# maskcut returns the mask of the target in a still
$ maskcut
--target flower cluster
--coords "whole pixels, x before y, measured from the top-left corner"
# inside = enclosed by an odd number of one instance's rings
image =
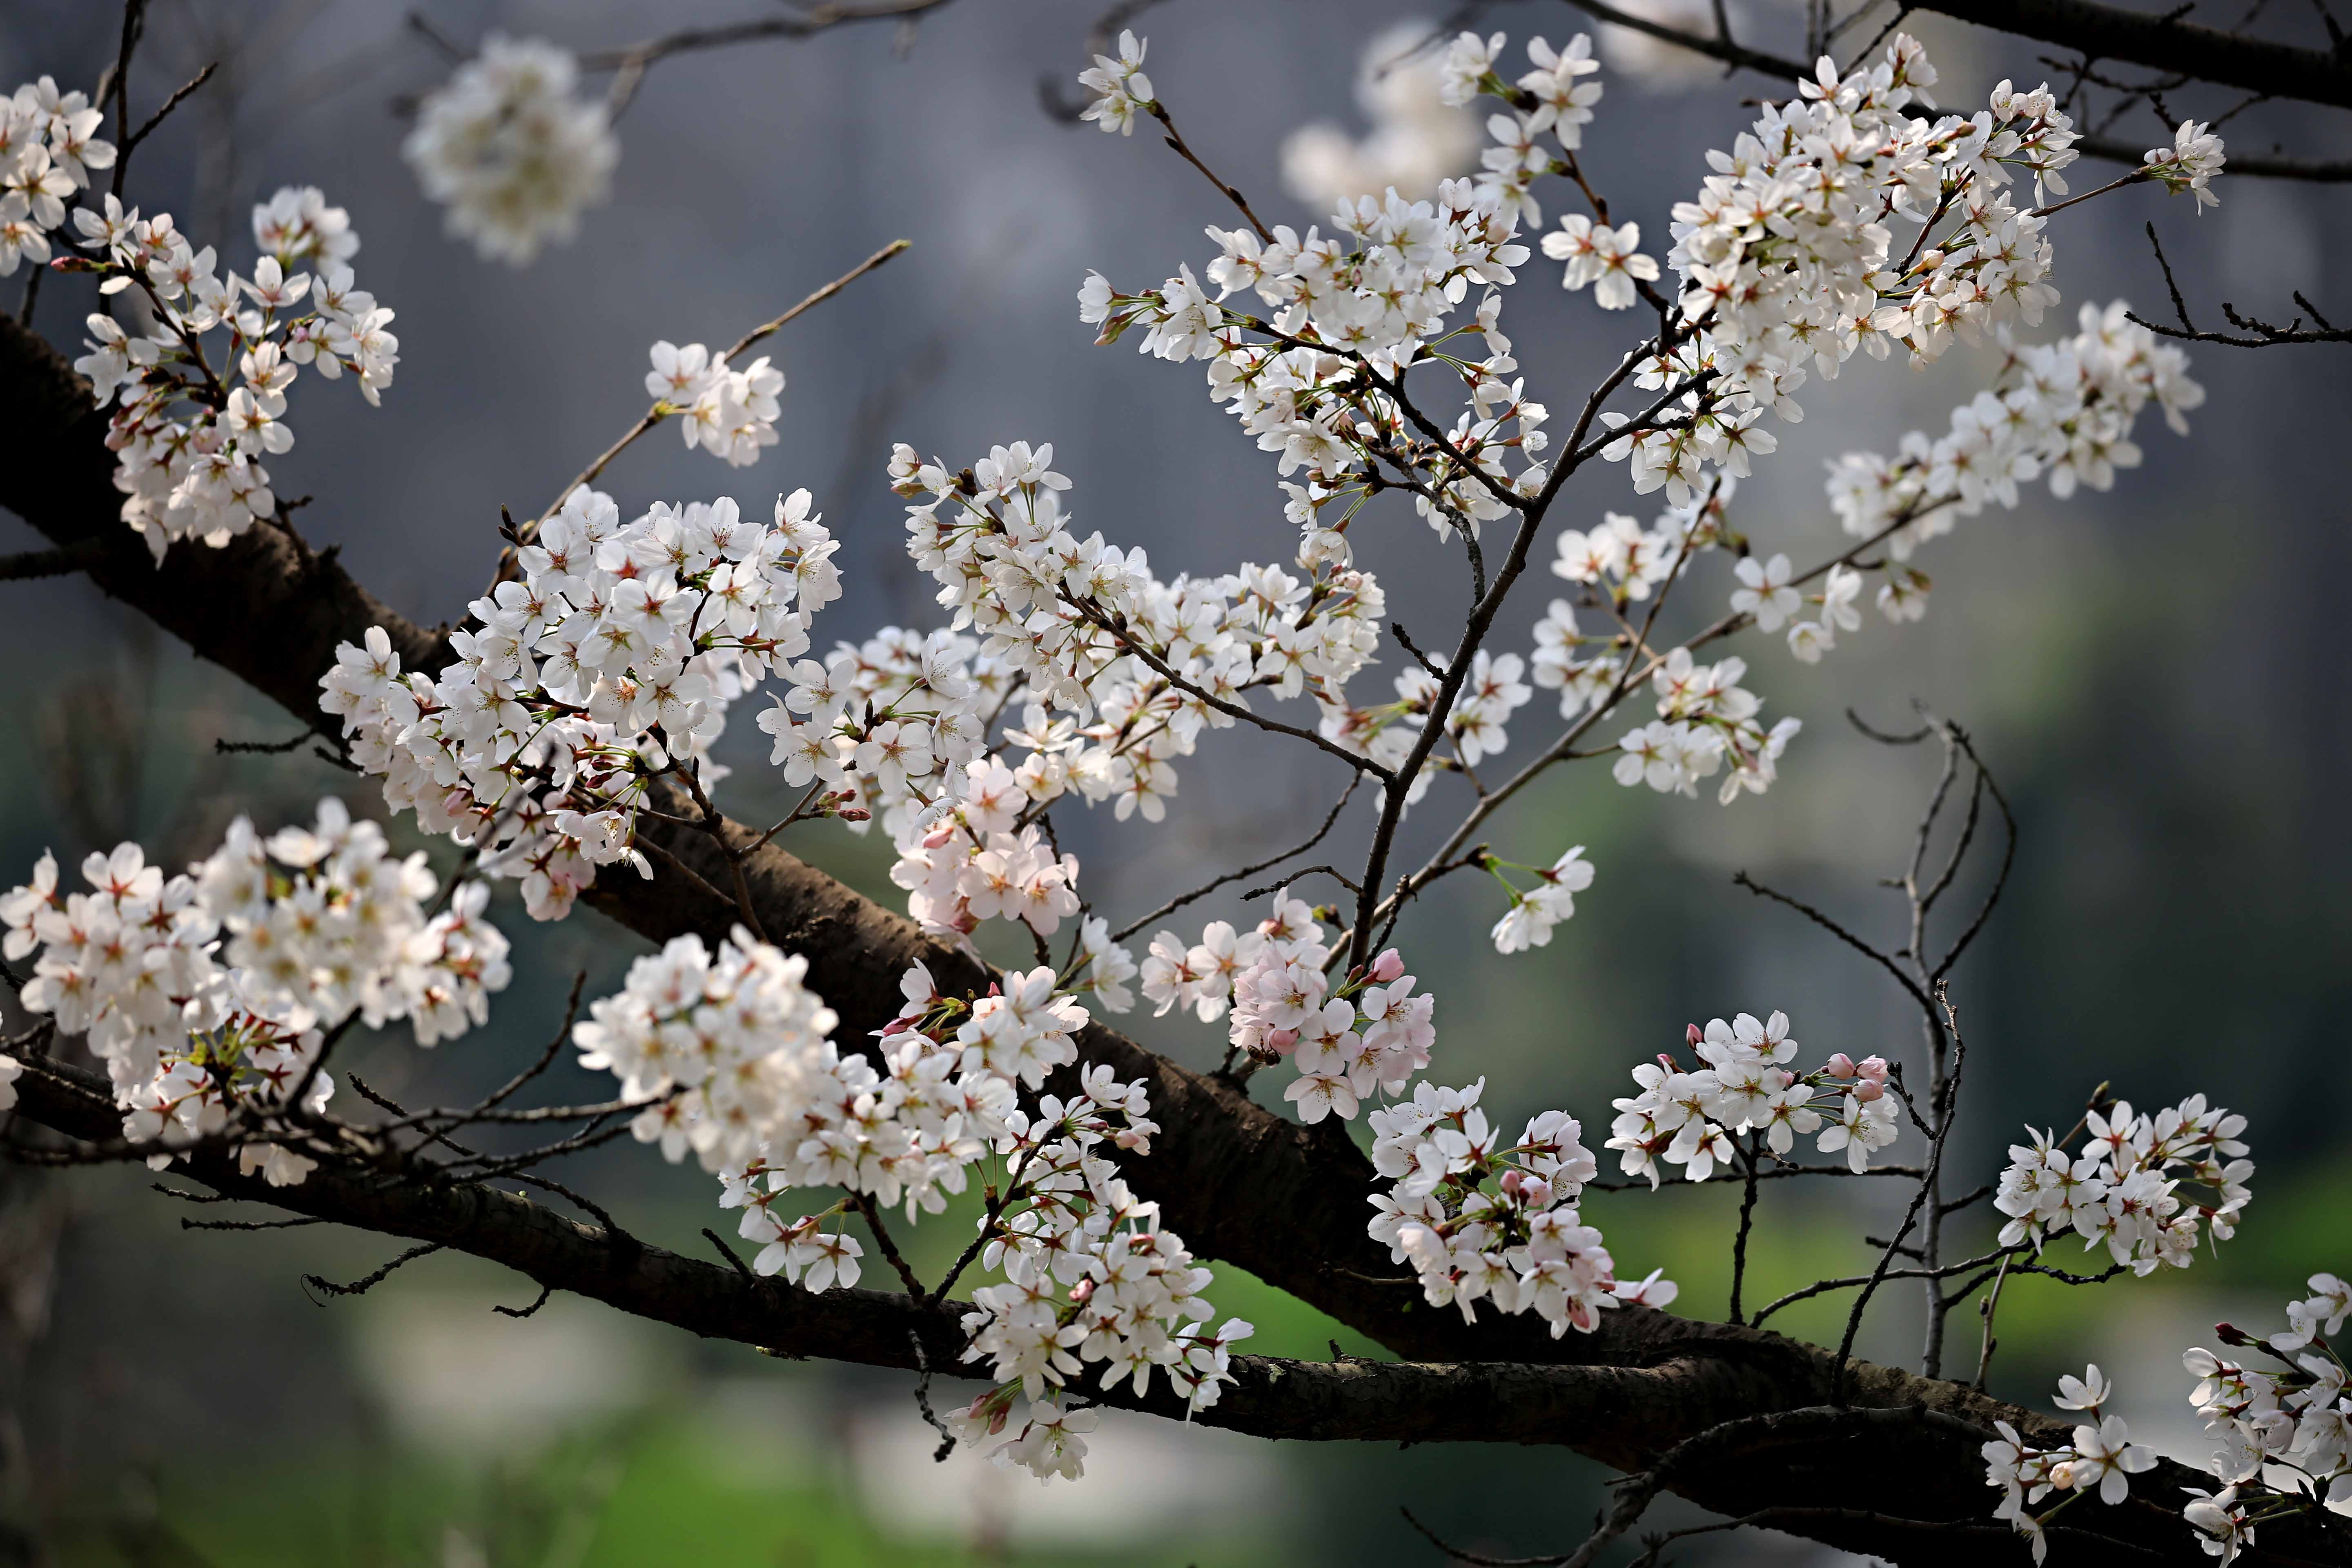
[[[516,40],[492,33],[478,57],[462,65],[447,83],[425,97],[402,152],[429,197],[446,206],[448,231],[472,240],[480,255],[519,266],[530,263],[547,242],[568,242],[576,232],[582,210],[604,199],[620,151],[602,102],[574,97],[579,65],[571,54],[541,39]]]
[[[1365,1098],[1400,1095],[1428,1063],[1434,1040],[1433,995],[1413,994],[1417,982],[1394,949],[1383,951],[1367,966],[1352,970],[1335,987],[1328,974],[1335,957],[1311,908],[1284,889],[1274,896],[1274,912],[1244,942],[1220,922],[1205,931],[1202,946],[1186,952],[1172,932],[1159,932],[1147,963],[1145,994],[1164,1004],[1171,994],[1210,1017],[1224,999],[1228,975],[1231,988],[1230,1043],[1261,1063],[1290,1058],[1300,1075],[1285,1091],[1307,1124],[1335,1114],[1352,1121]]]
[[[819,1291],[857,1283],[865,1247],[845,1227],[852,1205],[939,1213],[982,1161],[992,1169],[978,1261],[1003,1279],[974,1292],[966,1360],[987,1363],[996,1384],[963,1414],[964,1436],[976,1443],[1003,1431],[1017,1394],[1031,1401],[1027,1419],[994,1457],[1047,1474],[1077,1475],[1085,1449],[1063,1404],[1066,1389],[1095,1362],[1104,1388],[1129,1382],[1139,1394],[1159,1368],[1195,1410],[1213,1405],[1230,1378],[1230,1346],[1252,1331],[1237,1319],[1208,1331],[1210,1273],[1117,1175],[1117,1151],[1148,1152],[1154,1127],[1145,1089],[1095,1066],[1068,1100],[1046,1094],[1024,1110],[1016,1085],[1037,1092],[1050,1072],[1076,1060],[1071,1037],[1088,1018],[1049,968],[1006,975],[976,1000],[942,994],[920,963],[902,978],[903,1014],[880,1031],[874,1058],[842,1053],[825,1037],[835,1018],[803,984],[806,964],[739,931],[713,957],[690,935],[634,965],[623,994],[598,1003],[574,1034],[585,1066],[614,1071],[630,1100],[645,1103],[635,1128],[675,1161],[692,1148],[707,1167],[724,1172],[722,1206],[742,1208],[740,1234],[761,1245],[752,1267]],[[789,1218],[777,1211],[788,1193],[812,1187],[840,1187],[854,1195],[823,1213]]]
[[[2253,1545],[2257,1523],[2320,1507],[2352,1471],[2352,1399],[2343,1354],[2328,1342],[2352,1315],[2352,1283],[2325,1272],[2309,1278],[2310,1297],[2287,1304],[2288,1329],[2262,1341],[2222,1324],[2218,1331],[2225,1347],[2258,1352],[2276,1364],[2269,1369],[2249,1366],[2199,1347],[2183,1353],[2183,1367],[2199,1381],[2189,1399],[2218,1445],[2207,1467],[2221,1486],[2212,1493],[2194,1493],[2183,1512],[2207,1552],[2227,1563]]]
[[[195,538],[215,546],[279,511],[262,458],[289,451],[295,437],[285,421],[288,389],[305,367],[331,381],[350,374],[371,405],[392,382],[399,341],[385,329],[394,314],[356,286],[348,259],[360,246],[344,208],[328,206],[318,189],[286,187],[252,210],[257,258],[249,277],[218,274],[214,247],[194,248],[168,214],[144,218],[110,194],[102,209],[77,208],[72,216],[105,297],[136,288],[153,314],[153,325],[137,337],[105,312],[88,317],[88,354],[76,361],[101,407],[116,403],[106,441],[120,456],[115,483],[124,493],[122,521],[143,535],[159,562],[173,540]],[[226,334],[216,366],[205,347],[215,331]]]
[[[322,679],[322,709],[341,720],[356,762],[383,777],[387,802],[415,813],[421,827],[483,847],[486,874],[520,878],[526,905],[536,919],[561,918],[600,866],[631,857],[635,815],[658,775],[700,767],[730,701],[806,648],[809,619],[839,592],[833,539],[810,512],[806,490],[778,498],[772,527],[744,521],[733,500],[656,506],[625,524],[609,496],[581,487],[517,554],[521,574],[469,605],[478,628],[452,634],[456,660],[436,675],[407,672],[380,629],[338,650],[339,664]]]
[[[1844,1152],[1853,1173],[1867,1171],[1871,1153],[1894,1142],[1899,1130],[1895,1103],[1888,1095],[1889,1064],[1875,1055],[1857,1063],[1839,1052],[1811,1074],[1787,1068],[1799,1048],[1786,1015],[1777,1011],[1760,1023],[1752,1014],[1688,1027],[1687,1040],[1705,1066],[1686,1072],[1668,1052],[1631,1070],[1641,1094],[1613,1101],[1618,1112],[1607,1147],[1620,1151],[1622,1172],[1660,1183],[1659,1162],[1683,1167],[1687,1180],[1699,1181],[1737,1164],[1736,1137],[1755,1132],[1772,1156],[1786,1158],[1798,1137],[1817,1133],[1821,1153]]]
[[[1670,496],[1701,488],[1705,467],[1726,465],[1766,408],[1796,417],[1792,396],[1811,371],[1831,378],[1859,346],[1881,357],[1901,343],[1919,361],[1937,357],[1958,337],[1973,338],[2015,316],[2034,322],[2054,298],[2042,217],[2016,209],[2007,192],[2013,169],[2032,173],[2038,188],[2061,192],[2076,132],[2046,88],[2021,94],[2003,81],[1977,116],[1927,120],[1906,112],[1937,77],[1916,40],[1899,34],[1877,59],[1841,77],[1827,58],[1796,100],[1770,107],[1716,164],[1696,200],[1675,206],[1670,264],[1679,275],[1685,336],[1653,366],[1644,384],[1691,387],[1680,402],[1688,424],[1626,437],[1610,454],[1629,458],[1637,490],[1666,486]],[[1914,244],[1898,250],[1894,222],[1916,227]]]
[[[638,1142],[661,1143],[665,1156],[675,1163],[690,1148],[708,1170],[740,1167],[783,1131],[795,1131],[814,1104],[839,1102],[834,1081],[840,1065],[829,1036],[837,1019],[803,984],[806,958],[785,955],[739,929],[711,954],[698,935],[683,935],[632,963],[623,991],[592,1004],[591,1017],[572,1028],[583,1067],[613,1072],[624,1100],[642,1106],[631,1126]]]
[[[711,973],[763,969],[776,993],[806,999],[793,1028],[745,1040],[740,1059],[747,1064],[773,1045],[756,1072],[788,1088],[745,1114],[728,1108],[726,1130],[698,1131],[716,1111],[690,1091],[661,1105],[658,1124],[641,1136],[659,1136],[673,1161],[694,1147],[707,1168],[723,1171],[723,1206],[746,1208],[740,1234],[764,1245],[754,1268],[799,1280],[804,1269],[828,1265],[843,1286],[857,1279],[856,1240],[825,1238],[820,1215],[786,1222],[772,1211],[784,1193],[830,1185],[869,1196],[882,1207],[936,1213],[966,1186],[966,1173],[1021,1125],[1017,1084],[1037,1090],[1049,1072],[1076,1060],[1071,1036],[1088,1021],[1086,1010],[1055,987],[1052,970],[1010,974],[977,1002],[942,995],[919,963],[901,978],[906,1012],[883,1030],[872,1059],[817,1037],[835,1022],[800,984],[806,965],[739,932]],[[688,964],[701,963],[698,943],[685,954]],[[656,1007],[679,1005],[656,995]]]
[[[1516,652],[1496,656],[1482,648],[1473,655],[1470,669],[1444,722],[1444,734],[1451,748],[1451,763],[1465,771],[1508,748],[1507,721],[1533,697],[1533,689],[1523,681],[1527,662]],[[1439,675],[1415,662],[1403,668],[1393,680],[1398,700],[1391,709],[1375,712],[1361,731],[1366,752],[1375,761],[1392,768],[1403,763],[1418,742],[1442,689]]]
[[[1373,128],[1360,140],[1328,121],[1301,126],[1286,138],[1280,150],[1283,182],[1293,196],[1318,207],[1394,189],[1410,200],[1433,196],[1443,180],[1465,174],[1479,151],[1475,121],[1443,97],[1442,69],[1435,57],[1422,47],[1430,37],[1424,24],[1406,22],[1383,30],[1367,43],[1360,56],[1355,89],[1357,102]]]
[[[1883,542],[1892,562],[1877,601],[1891,620],[1915,618],[1920,610],[1903,566],[1919,544],[1952,529],[1955,515],[1973,515],[1991,500],[2014,508],[2021,484],[2046,476],[2053,492],[2063,500],[2083,483],[2101,491],[2111,487],[2116,469],[2137,467],[2143,455],[2131,438],[2138,413],[2153,399],[2177,434],[2188,431],[2185,413],[2203,404],[2205,390],[2187,374],[2187,355],[2132,321],[2124,302],[2082,307],[2077,334],[2053,344],[2016,345],[2003,338],[2006,360],[1992,385],[1953,411],[1948,434],[1931,440],[1923,431],[1907,434],[1894,458],[1873,453],[1848,453],[1832,463],[1827,492],[1844,531],[1870,545]],[[1848,594],[1842,619],[1834,610],[1790,627],[1790,643],[1801,658],[1834,645],[1833,630],[1859,626]]]
[[[1594,1331],[1601,1311],[1629,1300],[1663,1308],[1674,1300],[1678,1287],[1654,1273],[1643,1281],[1619,1281],[1600,1231],[1581,1223],[1575,1201],[1597,1170],[1593,1155],[1580,1143],[1580,1125],[1565,1112],[1549,1111],[1529,1121],[1517,1142],[1504,1147],[1479,1104],[1482,1079],[1463,1090],[1421,1082],[1409,1101],[1370,1112],[1376,1169],[1395,1184],[1388,1193],[1372,1195],[1371,1237],[1391,1246],[1392,1260],[1412,1266],[1431,1306],[1455,1304],[1470,1321],[1482,1298],[1504,1313],[1534,1312],[1549,1323],[1553,1336]]]
[[[2141,174],[2163,184],[2171,195],[2189,194],[2194,196],[2196,209],[2200,215],[2205,206],[2219,205],[2219,197],[2209,189],[2211,178],[2221,171],[2226,162],[2223,140],[2207,124],[2185,120],[2170,147],[2149,150]]]
[[[781,703],[760,714],[756,723],[775,740],[771,758],[792,788],[814,784],[858,805],[845,814],[857,832],[877,815],[897,838],[929,818],[946,791],[960,791],[971,805],[966,823],[982,835],[1012,826],[1023,797],[1002,770],[981,760],[984,728],[1013,689],[1002,661],[977,656],[978,641],[940,629],[925,635],[889,626],[861,644],[839,643],[824,661],[801,660],[785,672],[791,683]],[[958,773],[968,767],[980,770],[968,779]]]
[[[2057,1405],[2086,1416],[2073,1431],[2071,1443],[2044,1448],[2030,1447],[2009,1421],[1995,1422],[2000,1436],[1982,1445],[1989,1485],[2002,1489],[2002,1499],[1993,1513],[2029,1539],[2035,1563],[2043,1562],[2047,1550],[2046,1524],[2061,1509],[2095,1491],[2104,1505],[2120,1504],[2128,1494],[2129,1476],[2152,1468],[2158,1457],[2150,1447],[2131,1443],[2126,1423],[2103,1410],[2113,1391],[2097,1365],[2090,1365],[2083,1378],[2062,1376]],[[2054,1493],[2064,1494],[2057,1503],[2036,1513],[2028,1510]]]
[[[1616,782],[1629,788],[1645,783],[1652,790],[1696,795],[1697,780],[1712,775],[1727,760],[1731,767],[1717,793],[1719,804],[1727,805],[1743,793],[1764,793],[1777,780],[1777,762],[1802,725],[1799,718],[1784,716],[1768,732],[1757,718],[1761,700],[1736,683],[1746,675],[1746,660],[1732,656],[1712,665],[1697,664],[1686,647],[1677,647],[1655,665],[1651,677],[1659,717],[1628,732],[1619,742],[1621,752],[1612,770]]]
[[[1078,912],[1081,904],[1076,889],[1079,863],[1075,856],[1057,854],[1036,826],[1024,827],[1019,834],[971,826],[974,816],[985,818],[985,805],[975,811],[966,802],[957,821],[943,823],[901,850],[892,872],[894,881],[909,891],[908,913],[930,933],[961,937],[971,933],[984,919],[1019,920],[1040,938],[1053,936],[1063,920]],[[982,801],[996,799],[993,789],[983,784]]]
[[[1513,497],[1539,489],[1545,473],[1533,463],[1510,475],[1506,461],[1515,452],[1530,460],[1545,449],[1547,409],[1524,396],[1499,327],[1499,299],[1486,295],[1475,321],[1490,352],[1478,360],[1448,358],[1472,401],[1439,448],[1425,454],[1404,449],[1417,437],[1395,398],[1396,381],[1430,344],[1450,336],[1445,321],[1472,289],[1509,284],[1530,252],[1516,240],[1517,217],[1499,195],[1451,179],[1433,202],[1365,196],[1337,209],[1332,237],[1277,226],[1269,244],[1247,229],[1207,231],[1222,250],[1205,270],[1213,300],[1188,267],[1158,289],[1124,296],[1094,273],[1080,290],[1081,321],[1098,326],[1105,344],[1139,329],[1139,349],[1169,361],[1206,360],[1211,395],[1300,483],[1286,484],[1290,515],[1307,534],[1307,558],[1346,557],[1345,522],[1371,493],[1381,461],[1429,476],[1410,484],[1421,512],[1443,536],[1505,514]],[[1221,302],[1239,291],[1253,290],[1272,313],[1263,320]]]
[[[1080,74],[1078,80],[1094,97],[1081,115],[1081,120],[1095,122],[1106,132],[1131,135],[1134,114],[1155,102],[1151,81],[1140,69],[1148,44],[1139,41],[1131,30],[1120,32],[1118,58],[1097,55],[1092,67]]]
[[[1052,447],[1001,446],[961,474],[898,447],[889,471],[908,507],[910,554],[940,585],[938,600],[980,643],[966,674],[948,657],[970,643],[940,642],[938,666],[965,707],[956,746],[977,742],[982,679],[1000,708],[1016,681],[1027,695],[1024,726],[1004,738],[1031,754],[1015,767],[990,764],[948,776],[973,832],[1002,808],[1017,819],[1071,791],[1157,822],[1178,784],[1173,763],[1192,752],[1202,728],[1229,726],[1257,687],[1277,697],[1314,696],[1328,716],[1345,708],[1344,683],[1370,660],[1386,605],[1378,581],[1335,560],[1305,566],[1304,577],[1274,566],[1246,565],[1228,576],[1160,580],[1143,552],[1076,538],[1061,498],[1069,481],[1051,469]],[[832,721],[816,725],[814,741],[779,735],[778,752],[871,738],[862,715],[843,720],[827,684],[795,700]],[[928,815],[944,815],[951,803],[936,792],[927,795]],[[935,742],[940,720],[925,719]],[[1017,791],[1001,792],[1007,771]]]
[[[129,1139],[182,1144],[285,1109],[298,1091],[313,1110],[332,1089],[318,1065],[328,1031],[354,1018],[371,1027],[405,1019],[419,1045],[430,1046],[486,1020],[488,995],[509,980],[507,940],[482,918],[488,889],[478,882],[459,887],[437,913],[425,907],[436,886],[421,853],[393,858],[382,829],[327,798],[311,827],[289,827],[265,839],[239,817],[216,853],[174,878],[148,864],[135,843],[89,857],[80,869],[89,891],[60,891],[57,861],[44,854],[30,880],[0,901],[8,959],[37,955],[21,999],[106,1061]],[[242,1145],[247,1164],[279,1184],[301,1180],[312,1164],[289,1148],[261,1137]]]
[[[1003,1274],[1004,1282],[977,1289],[963,1325],[971,1340],[964,1359],[989,1364],[1001,1400],[1016,1388],[1034,1402],[1082,1373],[1087,1362],[1105,1363],[1098,1378],[1107,1390],[1127,1382],[1140,1395],[1158,1367],[1194,1412],[1214,1404],[1229,1377],[1229,1345],[1251,1332],[1248,1323],[1230,1319],[1213,1334],[1204,1327],[1213,1310],[1199,1295],[1212,1281],[1211,1270],[1196,1266],[1180,1237],[1160,1225],[1158,1205],[1137,1199],[1117,1174],[1114,1151],[1148,1152],[1152,1127],[1142,1086],[1120,1082],[1099,1065],[1083,1075],[1084,1090],[1067,1101],[1044,1095],[1034,1116],[1015,1110],[995,1150],[1011,1184],[997,1207],[980,1261]]]
[[[1524,865],[1490,855],[1484,859],[1485,868],[1502,884],[1510,900],[1508,909],[1490,934],[1498,953],[1506,955],[1549,944],[1554,926],[1574,916],[1574,894],[1591,887],[1596,872],[1591,863],[1583,859],[1583,847],[1576,845],[1546,868]],[[1529,871],[1537,878],[1534,886],[1521,890],[1504,873],[1505,868]]]
[[[1556,50],[1541,37],[1529,39],[1527,49],[1533,68],[1508,85],[1496,72],[1507,41],[1500,32],[1484,39],[1465,31],[1450,46],[1442,66],[1446,102],[1467,105],[1481,94],[1492,94],[1508,104],[1511,113],[1492,115],[1487,123],[1494,143],[1482,156],[1481,185],[1497,195],[1509,211],[1531,224],[1541,223],[1541,209],[1531,191],[1538,177],[1565,170],[1582,142],[1582,132],[1604,90],[1601,83],[1579,79],[1599,72],[1588,35],[1577,34],[1565,50]]]
[[[2245,1118],[2208,1104],[2200,1094],[2149,1116],[2137,1114],[2126,1101],[2087,1111],[2079,1129],[2088,1135],[2082,1153],[2068,1154],[2065,1139],[2029,1128],[2030,1144],[2011,1146],[2011,1162],[2000,1177],[1994,1202],[2010,1219],[1999,1237],[2002,1247],[2043,1247],[2047,1237],[2071,1230],[2084,1238],[2085,1250],[2105,1242],[2115,1263],[2144,1277],[2161,1265],[2185,1268],[2194,1258],[2202,1224],[2218,1241],[2231,1237],[2249,1200],[2253,1164],[2243,1158]],[[2208,1188],[2210,1202],[2184,1202],[2179,1189],[2185,1180]]]
[[[112,168],[118,153],[113,144],[96,136],[104,114],[79,90],[60,93],[54,79],[45,75],[0,100],[0,277],[12,276],[25,259],[39,265],[50,258],[49,234],[62,226],[74,194],[89,187],[90,172]]]
[[[780,412],[779,397],[786,377],[764,354],[740,371],[698,342],[679,347],[665,341],[653,344],[646,386],[662,416],[678,415],[685,442],[689,450],[698,447],[739,468],[756,462],[761,449],[778,442],[774,422]]]

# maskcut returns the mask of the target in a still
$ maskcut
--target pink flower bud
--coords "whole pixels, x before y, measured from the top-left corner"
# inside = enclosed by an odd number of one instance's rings
[[[943,847],[951,840],[954,831],[952,824],[942,823],[930,831],[920,842],[924,848],[938,848]]]
[[[1826,1070],[1832,1077],[1842,1080],[1853,1078],[1857,1070],[1855,1064],[1846,1054],[1840,1052],[1832,1056],[1826,1065]]]
[[[1882,1084],[1885,1081],[1889,1066],[1884,1058],[1874,1055],[1864,1059],[1858,1066],[1857,1069],[1862,1076],[1874,1082]]]
[[[871,814],[867,809],[861,807],[852,807],[840,810],[837,814],[840,820],[856,822],[869,820]]]
[[[1069,1299],[1075,1302],[1083,1303],[1088,1300],[1095,1290],[1096,1282],[1092,1278],[1081,1279],[1068,1293]]]
[[[1525,1173],[1516,1168],[1506,1171],[1500,1179],[1499,1185],[1502,1192],[1507,1194],[1517,1194],[1526,1180]]]
[[[1404,963],[1398,950],[1391,948],[1384,951],[1374,959],[1371,970],[1372,978],[1378,983],[1388,984],[1399,979],[1404,972]]]
[[[1852,1091],[1855,1099],[1864,1103],[1873,1102],[1882,1098],[1885,1092],[1883,1086],[1877,1081],[1865,1079],[1856,1084]]]
[[[1295,1049],[1299,1037],[1297,1031],[1286,1028],[1278,1028],[1269,1032],[1265,1039],[1265,1047],[1278,1055],[1287,1055]]]
[[[1702,1029],[1695,1022],[1686,1026],[1686,1036],[1687,1043],[1696,1048],[1705,1037]]]

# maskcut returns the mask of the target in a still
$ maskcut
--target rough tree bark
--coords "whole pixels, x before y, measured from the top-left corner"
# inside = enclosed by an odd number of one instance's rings
[[[1446,1439],[1485,1437],[1560,1445],[1628,1472],[1646,1472],[1701,1432],[1775,1411],[1815,1414],[1738,1428],[1727,1452],[1676,1456],[1655,1483],[1727,1515],[1790,1509],[1774,1526],[1907,1564],[2024,1561],[2023,1546],[1996,1527],[1976,1447],[1994,1419],[2055,1437],[2063,1424],[1948,1383],[1855,1362],[1836,1398],[1832,1353],[1778,1334],[1632,1308],[1605,1315],[1599,1333],[1553,1340],[1529,1317],[1465,1323],[1454,1310],[1432,1310],[1363,1229],[1374,1172],[1338,1122],[1303,1129],[1255,1105],[1232,1082],[1192,1072],[1098,1024],[1080,1037],[1080,1058],[1146,1081],[1161,1131],[1149,1157],[1123,1159],[1127,1176],[1199,1254],[1246,1268],[1408,1359],[1400,1363],[1242,1358],[1241,1381],[1203,1420],[1270,1437]],[[446,655],[446,637],[397,615],[351,578],[331,550],[310,552],[275,528],[257,527],[222,550],[176,545],[159,567],[120,519],[102,419],[63,356],[14,321],[0,317],[0,500],[58,546],[87,553],[90,580],[315,727],[317,682],[339,644],[382,626],[410,668],[434,668]],[[324,1166],[300,1187],[272,1189],[201,1160],[187,1173],[215,1191],[383,1234],[443,1244],[646,1319],[788,1353],[913,1368],[919,1335],[934,1371],[951,1365],[960,1342],[951,1305],[927,1313],[907,1298],[867,1291],[810,1294],[606,1234],[481,1184],[395,1182],[362,1164]],[[810,978],[856,1040],[897,1013],[898,974],[918,956],[951,986],[979,972],[895,915],[772,844],[749,856],[750,895],[771,940],[810,957]],[[2070,1510],[2062,1542],[2069,1565],[2203,1560],[2173,1503],[2193,1473],[2171,1465],[2137,1479],[2128,1505]],[[657,856],[650,882],[625,869],[597,883],[589,902],[621,925],[656,942],[689,931],[716,938],[738,919],[736,909]],[[20,1079],[20,1113],[76,1138],[110,1137],[117,1126],[96,1078],[46,1061]],[[730,883],[725,859],[702,832],[648,821],[639,829],[712,887]],[[2341,1536],[2299,1540],[2266,1525],[2264,1539],[2313,1562],[2352,1563]],[[1888,1513],[1946,1526],[1929,1531],[1872,1516]],[[743,845],[757,835],[730,821],[720,830]]]

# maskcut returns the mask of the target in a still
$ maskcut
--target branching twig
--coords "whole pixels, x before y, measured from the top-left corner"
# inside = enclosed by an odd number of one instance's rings
[[[444,1249],[441,1243],[425,1243],[406,1250],[371,1274],[347,1284],[340,1284],[315,1274],[304,1275],[304,1283],[337,1298],[361,1295],[381,1283],[393,1272],[408,1263]]]

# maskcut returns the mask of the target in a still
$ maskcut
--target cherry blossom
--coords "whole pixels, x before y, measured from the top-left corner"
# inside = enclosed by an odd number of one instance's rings
[[[419,104],[416,124],[401,149],[428,196],[446,206],[448,231],[473,241],[481,257],[520,267],[532,261],[545,244],[568,242],[577,232],[581,211],[605,199],[619,151],[603,102],[575,96],[579,65],[571,54],[541,39],[511,39],[493,32],[479,53]]]

